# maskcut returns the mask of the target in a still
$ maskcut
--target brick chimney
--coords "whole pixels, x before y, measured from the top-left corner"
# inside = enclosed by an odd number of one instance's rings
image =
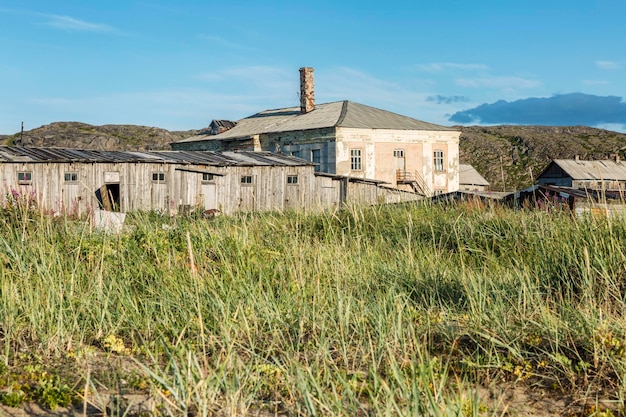
[[[305,114],[315,109],[314,88],[314,69],[311,67],[303,67],[299,69],[300,73],[300,100],[301,114]]]

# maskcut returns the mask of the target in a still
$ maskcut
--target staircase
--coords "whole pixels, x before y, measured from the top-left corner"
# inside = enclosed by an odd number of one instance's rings
[[[422,175],[417,171],[410,172],[406,170],[398,169],[396,174],[397,174],[397,185],[406,184],[410,185],[413,190],[417,193],[428,197],[432,195],[432,193],[425,181]]]

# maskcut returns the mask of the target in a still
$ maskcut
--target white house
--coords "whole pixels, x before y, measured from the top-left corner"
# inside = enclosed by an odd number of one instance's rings
[[[459,141],[460,131],[346,100],[315,105],[312,68],[300,68],[301,102],[299,107],[265,110],[236,122],[232,128],[216,135],[202,134],[173,143],[172,148],[176,150],[263,150],[295,156],[313,162],[318,172],[382,181],[394,187],[413,190],[425,195],[430,195],[454,191],[459,188]]]

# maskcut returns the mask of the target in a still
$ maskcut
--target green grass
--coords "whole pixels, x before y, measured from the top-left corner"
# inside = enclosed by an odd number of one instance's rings
[[[11,405],[21,398],[47,404],[39,393],[47,392],[56,401],[69,399],[68,388],[93,403],[102,392],[146,391],[158,399],[154,411],[164,415],[209,415],[225,408],[235,414],[259,409],[296,415],[501,415],[503,405],[480,396],[476,388],[512,383],[591,401],[609,400],[615,415],[624,407],[626,343],[625,330],[626,221],[600,218],[573,219],[566,213],[524,212],[471,206],[447,207],[409,206],[354,207],[328,214],[273,213],[220,217],[213,220],[163,217],[153,213],[131,213],[125,232],[109,236],[80,221],[52,218],[13,206],[0,211],[0,386]],[[25,363],[46,370],[34,375],[24,372]]]

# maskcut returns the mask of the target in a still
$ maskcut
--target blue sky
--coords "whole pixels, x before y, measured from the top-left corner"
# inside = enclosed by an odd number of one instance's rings
[[[22,120],[27,130],[56,121],[78,121],[93,124],[137,124],[175,130],[198,129],[209,125],[212,119],[236,120],[265,109],[298,106],[299,67],[315,67],[315,96],[318,103],[347,99],[438,124],[582,124],[626,132],[626,50],[623,44],[626,34],[626,3],[622,0],[498,0],[278,1],[199,1],[3,0],[0,4],[0,134],[18,133]]]

